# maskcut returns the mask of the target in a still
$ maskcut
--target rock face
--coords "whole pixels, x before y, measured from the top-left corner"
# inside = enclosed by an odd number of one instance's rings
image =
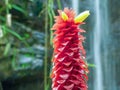
[[[39,85],[42,83],[43,83],[43,75],[42,70],[43,72],[43,67],[44,49],[44,33],[38,32],[38,30],[32,30],[28,28],[27,30],[23,27],[21,27],[20,30],[21,33],[21,30],[25,29],[24,31],[28,32],[31,36],[26,38],[26,43],[29,43],[29,46],[26,47],[25,43],[17,41],[17,40],[10,36],[9,38],[13,38],[12,42],[16,42],[15,43],[11,43],[10,41],[10,46],[8,50],[6,55],[3,54],[5,53],[1,53],[0,58],[0,81],[2,82],[3,90],[34,90],[34,88],[36,88],[35,90],[39,90],[41,87],[41,90],[42,90],[42,86]],[[0,39],[0,44],[4,46],[0,49],[4,51],[7,45],[7,41],[3,42]],[[15,24],[16,27],[20,27],[19,24]]]

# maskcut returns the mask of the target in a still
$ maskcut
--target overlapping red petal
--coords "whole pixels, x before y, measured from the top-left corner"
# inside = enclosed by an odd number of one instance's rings
[[[88,71],[87,65],[84,60],[85,60],[86,54],[86,53],[82,44],[84,40],[83,34],[82,36],[81,33],[86,31],[83,31],[85,30],[79,28],[79,24],[80,25],[83,23],[79,23],[75,24],[74,22],[75,12],[71,9],[65,8],[64,11],[67,15],[68,16],[68,20],[66,21],[63,20],[61,16],[61,12],[63,12],[59,10],[59,16],[56,16],[55,19],[55,24],[53,26],[52,30],[55,30],[54,34],[55,36],[53,40],[54,49],[53,58],[52,63],[53,61],[53,67],[51,75],[52,81],[52,90],[87,90],[87,82],[88,78],[86,74]]]

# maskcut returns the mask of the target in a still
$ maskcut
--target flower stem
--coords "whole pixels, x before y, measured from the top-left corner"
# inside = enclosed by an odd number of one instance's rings
[[[47,90],[47,81],[48,83],[47,78],[48,75],[46,74],[48,74],[47,69],[48,64],[47,66],[48,59],[47,61],[48,54],[47,50],[48,52],[48,10],[46,9],[45,16],[45,51],[44,64],[44,90]],[[46,7],[47,9],[48,7],[47,5],[48,1],[46,0]]]

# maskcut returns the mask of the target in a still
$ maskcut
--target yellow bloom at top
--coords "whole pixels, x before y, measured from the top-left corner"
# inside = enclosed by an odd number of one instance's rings
[[[90,14],[88,10],[86,11],[85,11],[79,14],[74,20],[75,23],[79,23],[84,21]]]
[[[61,16],[64,21],[67,21],[68,19],[68,17],[64,11],[63,13],[62,11]]]

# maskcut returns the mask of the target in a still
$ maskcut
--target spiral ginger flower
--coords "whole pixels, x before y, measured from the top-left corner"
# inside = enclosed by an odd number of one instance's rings
[[[59,16],[56,16],[55,19],[55,23],[53,26],[52,30],[55,30],[54,34],[55,36],[53,40],[54,49],[53,58],[52,63],[53,61],[53,67],[51,75],[52,81],[52,90],[87,90],[87,81],[88,79],[87,74],[89,71],[88,72],[88,67],[86,63],[85,64],[86,53],[82,44],[85,38],[80,34],[86,31],[83,31],[85,30],[79,28],[79,25],[85,24],[83,22],[89,15],[89,11],[86,11],[82,13],[75,18],[75,12],[71,9],[65,8],[64,11],[59,10]]]

